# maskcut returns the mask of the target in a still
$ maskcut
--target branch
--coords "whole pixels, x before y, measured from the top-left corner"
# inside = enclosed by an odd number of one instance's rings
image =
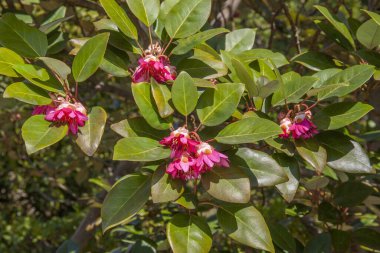
[[[291,28],[293,36],[295,47],[296,45],[297,53],[299,54],[301,53],[301,49],[299,37],[299,32],[297,27],[292,18],[287,5],[286,5],[284,1],[283,0],[282,4],[284,12],[291,26]]]
[[[232,20],[233,17],[242,1],[240,0],[226,0],[223,6],[220,11],[216,16],[214,20],[211,21],[211,25],[214,27],[225,27],[228,21]]]
[[[65,4],[75,7],[81,7],[89,9],[98,11],[101,14],[105,14],[105,12],[102,7],[98,4],[97,3],[86,0],[64,0]]]

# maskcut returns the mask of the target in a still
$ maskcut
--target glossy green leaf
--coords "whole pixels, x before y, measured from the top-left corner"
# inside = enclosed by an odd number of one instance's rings
[[[9,49],[8,48],[0,47],[0,75],[3,75],[11,77],[17,77],[19,76],[15,70],[13,68],[14,65],[20,64],[24,64],[24,61],[21,56]]]
[[[349,252],[350,245],[352,240],[351,231],[345,231],[336,229],[332,229],[331,232],[332,242],[335,252]]]
[[[166,121],[160,117],[154,104],[152,100],[151,88],[149,83],[140,83],[136,84],[132,84],[132,91],[134,99],[139,109],[141,114],[145,119],[148,123],[150,125],[154,128],[160,130],[164,130],[170,128],[171,124]]]
[[[110,18],[126,36],[136,40],[138,39],[137,29],[136,28],[125,12],[122,7],[119,6],[115,0],[100,0],[100,2],[107,14]]]
[[[315,5],[317,6],[315,6],[324,17],[333,25],[335,29],[339,32],[350,42],[351,46],[355,49],[355,43],[351,34],[347,26],[342,22],[334,15],[330,13],[328,9],[326,7]]]
[[[183,214],[176,214],[170,221],[167,226],[167,234],[168,240],[172,249],[174,253],[207,253],[210,251],[212,244],[212,236],[211,231],[207,223],[204,218],[193,215]]]
[[[291,233],[282,225],[278,223],[274,224],[269,227],[273,242],[279,247],[287,252],[292,253],[296,253],[296,243],[294,238],[293,238]]]
[[[168,34],[171,38],[184,38],[189,36],[199,31],[201,27],[205,24],[210,14],[211,10],[211,0],[182,0],[176,2],[170,10],[167,15],[168,18],[165,19],[165,27]]]
[[[5,89],[3,96],[5,98],[14,98],[20,101],[31,104],[36,105],[46,105],[51,103],[52,101],[48,94],[45,90],[39,88],[32,85],[20,82],[15,83],[11,84]]]
[[[353,207],[357,205],[360,205],[372,192],[373,194],[373,189],[369,186],[365,184],[358,181],[347,181],[337,187],[334,196],[334,202],[338,205],[348,207]]]
[[[328,106],[324,108],[315,115],[313,122],[317,125],[318,129],[326,129],[331,130],[338,129],[345,126],[350,124],[358,120],[364,116],[370,111],[373,110],[373,107],[367,104],[364,104],[360,102],[338,102],[340,103],[335,103]]]
[[[359,27],[356,34],[358,41],[367,48],[369,49],[373,49],[379,45],[380,45],[380,25],[378,24],[373,20],[368,20]]]
[[[160,8],[160,1],[158,0],[127,0],[127,2],[128,6],[134,15],[148,27],[152,25],[158,17]]]
[[[164,84],[160,84],[158,83],[153,79],[152,78],[151,83],[152,94],[156,104],[159,113],[162,118],[166,118],[174,113],[174,111],[169,102],[170,101],[172,96],[170,91],[168,87]]]
[[[248,64],[256,60],[260,59],[267,60],[269,64],[270,63],[274,63],[274,65],[278,68],[290,63],[289,62],[283,54],[266,49],[259,48],[255,48],[247,51],[241,52],[243,53],[238,54],[238,58],[242,60],[244,63]]]
[[[269,138],[265,140],[266,143],[272,147],[284,153],[289,156],[294,156],[295,150],[294,144],[289,140],[278,137],[274,137],[276,138]]]
[[[122,55],[121,56],[114,52],[114,51],[107,49],[102,62],[101,63],[99,67],[104,71],[116,77],[125,77],[130,75],[130,73],[128,70],[128,65]]]
[[[165,149],[160,145],[158,141],[144,137],[127,137],[129,138],[124,138],[118,141],[114,148],[113,160],[141,161],[155,161],[163,159],[168,158],[170,154],[170,149]]]
[[[331,68],[329,69],[322,70],[318,72],[317,72],[311,76],[318,78],[318,80],[314,83],[313,87],[316,88],[320,88],[326,86],[325,83],[326,81],[343,70],[336,68]]]
[[[372,167],[368,156],[364,150],[359,143],[355,142],[345,135],[341,133],[332,131],[328,131],[322,133],[317,136],[318,141],[326,148],[327,152],[327,165],[333,169],[349,173],[375,173],[375,171]]]
[[[103,33],[95,36],[88,40],[80,49],[78,53],[75,57],[73,63],[72,70],[73,68],[73,75],[74,79],[78,82],[82,82],[86,80],[95,73],[98,68],[103,60],[105,53],[109,37],[109,33]]]
[[[232,58],[231,61],[233,67],[236,72],[236,74],[240,81],[241,82],[245,84],[245,87],[248,92],[248,93],[251,98],[256,97],[259,95],[259,88],[254,79],[253,74],[252,76],[252,71],[238,60],[236,58]]]
[[[216,136],[216,140],[220,143],[231,144],[254,143],[260,140],[263,140],[282,133],[281,129],[277,124],[272,121],[265,119],[257,117],[250,117],[238,121],[231,124],[226,127]]]
[[[230,157],[232,164],[242,169],[249,177],[253,186],[264,187],[269,186],[273,186],[288,181],[288,178],[286,174],[284,169],[269,155],[264,152],[251,149],[247,148],[239,148],[235,155]]]
[[[17,18],[14,14],[10,13],[5,13],[0,20],[0,44],[14,51],[22,56],[32,58],[43,56],[45,56],[48,47],[48,43],[46,35],[42,32],[35,28],[28,25],[22,21]]]
[[[178,64],[177,69],[180,72],[185,71],[191,76],[194,78],[203,78],[207,79],[211,77],[219,76],[217,70],[214,69],[204,62],[200,60],[196,59],[185,59]]]
[[[81,149],[85,153],[89,156],[92,156],[96,151],[100,144],[101,140],[104,130],[107,118],[107,113],[103,108],[99,107],[93,107],[88,115],[88,119],[86,122],[84,127],[80,127],[78,135],[76,142]]]
[[[250,199],[250,181],[247,175],[243,171],[236,167],[232,167],[225,168],[223,167],[214,168],[208,172],[202,175],[201,179],[203,188],[213,197],[219,200],[227,202],[236,203],[248,203]]]
[[[147,175],[136,174],[132,174],[124,177],[117,182],[115,184],[108,193],[103,203],[101,211],[102,225],[103,232],[105,232],[111,228],[124,223],[142,208],[148,200],[150,193],[151,177]]]
[[[53,58],[47,57],[41,57],[37,59],[41,60],[51,71],[52,71],[58,75],[62,80],[66,80],[68,76],[69,74],[70,76],[71,71],[70,67],[67,66],[67,64],[59,60]]]
[[[305,77],[301,77],[293,78],[286,82],[285,81],[283,85],[280,85],[280,87],[273,95],[272,99],[272,103],[274,106],[283,104],[285,101],[288,103],[296,102],[312,88],[314,83],[317,81],[317,78],[308,76],[303,76]]]
[[[361,10],[367,13],[379,26],[380,24],[380,14],[366,10]]]
[[[329,95],[333,93],[338,89],[340,88],[349,86],[349,84],[343,83],[339,84],[333,84],[324,86],[319,88],[315,88],[310,90],[307,92],[307,96],[317,96],[319,101],[320,101],[329,97]]]
[[[345,86],[337,89],[333,92],[328,92],[328,96],[325,93],[328,91],[320,92],[319,96],[323,97],[343,96],[355,90],[361,86],[371,78],[374,72],[374,66],[368,65],[355,65],[337,73],[324,82],[323,86],[334,84],[343,84],[341,83],[349,84],[349,86]]]
[[[39,29],[41,31],[47,34],[51,32],[60,26],[60,23],[64,20],[66,20],[71,17],[65,18],[67,8],[66,6],[62,6],[58,8],[42,23]]]
[[[162,140],[161,139],[169,134],[167,131],[162,131],[152,128],[143,118],[139,117],[135,118],[134,118],[123,120],[117,123],[111,125],[111,129],[120,135],[124,137],[146,137],[158,140]]]
[[[63,87],[53,76],[48,73],[46,69],[33,65],[29,64],[17,64],[19,65],[14,65],[13,68],[18,73],[30,82],[35,85],[43,89],[50,91],[59,93],[63,93]]]
[[[244,84],[226,83],[221,83],[217,85],[217,89],[207,89],[201,96],[197,108],[197,113],[201,123],[207,126],[215,126],[220,124],[229,118],[235,110],[239,103],[242,95],[244,91]]]
[[[290,157],[284,154],[280,154],[278,153],[273,155],[273,157],[281,167],[282,167],[286,174],[289,180],[286,182],[276,185],[277,190],[279,191],[281,195],[287,202],[291,202],[294,198],[296,194],[299,184],[300,175],[298,162],[294,157]]]
[[[227,75],[228,71],[228,68],[220,58],[219,56],[211,47],[202,45],[202,47],[200,48],[196,48],[194,51],[194,55],[190,58],[198,60],[212,68],[213,72],[212,73],[208,75],[204,75],[208,73],[202,73],[204,79],[211,79],[221,77]],[[184,71],[188,71],[187,67]],[[195,77],[197,76],[192,76]]]
[[[67,135],[68,129],[67,125],[58,127],[51,126],[51,122],[49,122],[44,119],[45,115],[37,115],[29,118],[23,125],[21,130],[22,132],[22,138],[25,140],[26,150],[29,155],[54,144],[58,142],[62,139]]]
[[[334,64],[333,58],[326,54],[318,52],[314,52],[310,51],[309,52],[305,52],[294,57],[293,57],[291,61],[299,63],[308,68],[315,71],[319,71],[325,69],[332,68],[336,67],[335,62]]]
[[[186,38],[181,39],[177,41],[178,44],[172,51],[173,54],[180,55],[184,54],[188,52],[197,46],[206,41],[220,34],[228,32],[228,30],[224,28],[214,28],[216,29],[211,29],[197,33],[193,35]]]
[[[152,179],[151,191],[152,199],[154,203],[162,203],[172,201],[174,201],[179,198],[182,194],[184,190],[183,184],[181,180],[176,179],[172,179],[166,172],[166,167],[161,165],[154,173]]]
[[[197,104],[198,100],[198,94],[197,89],[193,80],[190,75],[185,72],[181,72],[174,82],[172,88],[172,100],[174,105],[178,111],[182,114],[186,116],[190,114],[195,108]]]
[[[241,53],[247,50],[250,50],[253,46],[256,34],[256,29],[245,28],[243,29],[239,29],[231,32],[226,35],[225,50],[229,52],[231,52],[235,54]]]
[[[275,251],[272,241],[270,233],[266,223],[263,217],[259,211],[252,206],[244,205],[234,205],[231,204],[227,205],[223,205],[218,208],[217,216],[219,224],[225,233],[233,239],[243,244],[254,248],[268,251],[274,253]]]
[[[299,139],[295,141],[296,147],[297,150],[300,156],[308,162],[311,166],[315,168],[317,172],[321,173],[326,165],[327,161],[327,153],[325,148],[313,138],[309,139]]]

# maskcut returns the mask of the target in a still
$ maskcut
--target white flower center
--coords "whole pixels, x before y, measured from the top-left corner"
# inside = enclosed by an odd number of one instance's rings
[[[203,153],[206,154],[210,154],[212,153],[212,149],[211,145],[210,145],[207,143],[203,142],[198,146],[197,153],[199,155]]]
[[[186,136],[184,137],[189,138],[189,132],[186,128],[182,127],[179,127],[179,128],[172,132],[172,135],[177,137],[181,135]]]

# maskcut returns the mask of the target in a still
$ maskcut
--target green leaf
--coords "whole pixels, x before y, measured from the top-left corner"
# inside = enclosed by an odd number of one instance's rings
[[[38,58],[40,60],[51,70],[59,76],[62,80],[66,80],[68,76],[69,74],[70,76],[71,71],[70,67],[67,66],[66,63],[56,59],[47,57],[42,57]]]
[[[296,102],[312,88],[314,83],[317,81],[317,78],[308,76],[303,76],[305,77],[299,77],[293,78],[288,81],[284,82],[284,84],[279,86],[281,87],[273,94],[272,101],[273,106],[284,104],[285,99],[287,103],[291,103]]]
[[[68,129],[68,125],[57,127],[51,126],[51,122],[49,122],[44,119],[45,115],[37,115],[29,118],[23,125],[21,130],[22,132],[22,136],[25,142],[26,150],[29,155],[54,144],[61,140],[67,135]]]
[[[333,169],[349,173],[375,173],[375,170],[371,166],[368,156],[364,150],[359,143],[355,142],[345,135],[341,133],[333,131],[328,131],[322,133],[317,136],[317,138],[322,145],[326,148],[327,152],[327,165]]]
[[[61,22],[70,18],[72,17],[65,18],[67,8],[65,7],[67,6],[60,6],[62,7],[57,8],[52,15],[43,22],[40,27],[39,30],[47,34],[59,27]]]
[[[280,184],[276,185],[277,190],[279,191],[281,195],[287,202],[291,202],[294,198],[296,194],[299,185],[299,181],[300,175],[298,161],[294,157],[290,157],[284,154],[280,154],[278,153],[273,155],[273,157],[278,163],[285,171],[286,175],[289,179],[288,181]]]
[[[124,138],[118,141],[114,148],[113,160],[141,161],[155,161],[163,159],[168,158],[170,154],[170,149],[165,149],[160,145],[158,141],[154,140],[144,137],[127,137],[129,138]]]
[[[356,49],[355,44],[355,43],[350,32],[348,28],[343,22],[339,21],[337,17],[329,12],[329,10],[325,7],[316,5],[315,8],[317,8],[326,19],[333,25],[335,29],[345,37],[349,42],[354,50]]]
[[[169,100],[171,100],[172,95],[169,89],[166,85],[157,83],[152,77],[151,84],[152,94],[157,106],[158,110],[159,113],[162,118],[165,118],[173,114],[174,112],[173,108],[169,105]]]
[[[283,66],[289,64],[288,60],[286,58],[283,54],[276,52],[276,53],[268,49],[256,48],[257,49],[253,49],[246,51],[245,51],[237,55],[239,59],[243,61],[244,63],[248,64],[259,59],[266,60],[267,60],[268,63],[272,63],[272,61],[277,68],[278,68]]]
[[[225,48],[226,51],[236,54],[241,53],[252,48],[255,39],[256,31],[255,29],[245,28],[243,29],[239,29],[231,32],[226,35]]]
[[[0,44],[14,51],[22,56],[30,58],[45,56],[48,47],[48,43],[46,35],[42,32],[37,29],[26,24],[22,21],[17,18],[14,14],[10,13],[5,13],[0,20],[0,34],[3,36],[0,36]]]
[[[268,186],[273,186],[288,181],[288,177],[287,177],[283,168],[270,156],[264,152],[251,149],[247,148],[239,148],[235,155],[235,156],[230,157],[232,163],[242,169],[249,177],[253,186],[263,187]]]
[[[231,61],[233,67],[235,71],[237,76],[241,82],[245,84],[245,87],[248,92],[250,98],[257,97],[259,94],[259,88],[254,79],[253,75],[251,74],[252,72],[248,67],[243,64],[238,60],[236,58],[232,58]]]
[[[291,59],[292,62],[296,62],[301,64],[306,67],[314,71],[318,71],[330,68],[332,68],[336,67],[333,58],[326,54],[318,52],[314,52],[310,51],[309,52],[305,52],[301,54],[297,55]]]
[[[202,61],[197,59],[185,59],[178,64],[177,69],[180,72],[185,71],[191,76],[194,78],[203,78],[207,79],[212,78],[216,76],[220,76],[217,71]]]
[[[336,68],[331,68],[329,69],[322,70],[318,72],[317,72],[311,76],[318,78],[318,80],[314,83],[313,87],[316,88],[320,88],[326,86],[325,83],[326,81],[343,70]]]
[[[332,249],[331,235],[328,233],[323,233],[317,235],[310,240],[309,241],[306,245],[304,251],[304,253],[332,253]]]
[[[379,45],[380,45],[380,25],[378,24],[373,20],[368,20],[359,27],[356,34],[358,41],[367,48],[372,50],[373,49]]]
[[[335,252],[349,252],[350,245],[352,240],[351,237],[351,232],[349,231],[345,231],[334,229],[331,230],[332,242]]]
[[[269,138],[265,140],[266,143],[272,147],[284,153],[289,156],[294,156],[295,148],[293,143],[289,140],[278,137],[274,137],[276,138]]]
[[[273,121],[257,117],[249,117],[230,124],[226,127],[216,136],[216,140],[221,143],[229,144],[233,144],[252,143],[269,138],[273,136],[281,134],[282,132],[279,126],[275,123]]]
[[[371,78],[374,72],[374,66],[368,65],[355,65],[337,73],[324,82],[322,85],[323,86],[334,84],[343,84],[341,83],[349,84],[349,86],[345,86],[337,89],[333,92],[328,92],[328,96],[326,96],[325,92],[320,92],[319,96],[322,97],[343,96],[355,90],[361,86]]]
[[[63,88],[61,84],[51,75],[46,71],[46,69],[36,66],[28,64],[19,64],[13,66],[13,69],[30,82],[35,85],[43,89],[50,91],[59,93],[63,93]]]
[[[2,47],[0,47],[0,75],[3,75],[11,77],[18,77],[19,75],[14,71],[13,66],[19,64],[24,64],[24,61],[21,56],[9,49]]]
[[[353,237],[355,241],[362,245],[371,249],[378,250],[380,250],[380,241],[379,243],[380,234],[379,232],[373,229],[369,228],[361,228],[353,232]]]
[[[146,137],[158,140],[160,140],[164,137],[168,135],[167,131],[162,131],[152,128],[143,118],[139,117],[135,118],[134,118],[123,120],[117,123],[111,125],[111,129],[117,133],[124,137]]]
[[[167,225],[167,235],[170,246],[174,253],[207,253],[210,251],[212,244],[212,236],[211,231],[206,221],[202,218],[194,215],[180,214],[176,214]]]
[[[201,179],[203,187],[211,196],[215,198],[226,202],[237,203],[248,203],[250,199],[250,182],[248,176],[242,171],[236,167],[230,167],[226,168],[222,167],[217,167],[219,168],[214,168],[208,172],[202,175]]]
[[[182,194],[184,190],[183,184],[181,180],[176,179],[172,179],[166,172],[166,167],[161,165],[154,173],[152,179],[151,192],[153,203],[162,203],[172,201],[174,201],[179,198]]]
[[[151,96],[151,88],[149,83],[140,83],[136,84],[132,84],[132,91],[134,99],[139,109],[141,114],[145,119],[148,123],[150,125],[154,128],[160,130],[164,130],[170,128],[171,124],[165,120],[161,119],[153,102]]]
[[[278,223],[277,224],[271,225],[269,227],[273,241],[276,245],[287,252],[292,253],[296,253],[296,243],[290,232],[282,225]]]
[[[137,29],[136,28],[125,12],[122,7],[119,6],[115,0],[100,0],[100,2],[105,11],[110,18],[126,36],[136,40],[138,39]]]
[[[74,79],[78,82],[82,82],[86,80],[95,73],[98,68],[103,60],[107,45],[109,37],[109,33],[103,33],[95,36],[88,40],[80,49],[78,53],[75,57],[73,63],[72,70],[73,68],[73,75]]]
[[[148,27],[152,25],[158,17],[160,8],[160,1],[158,0],[127,0],[127,3],[130,9],[134,15]]]
[[[169,17],[165,19],[165,27],[168,34],[171,38],[184,38],[189,36],[199,31],[206,22],[210,14],[211,10],[211,0],[182,0],[176,2],[170,10],[166,16]]]
[[[119,55],[115,52],[113,50],[107,49],[102,62],[99,67],[104,71],[116,77],[125,77],[130,75],[129,71],[128,70],[128,65],[124,59],[123,60],[123,55]]]
[[[197,46],[214,37],[220,34],[230,31],[224,28],[214,28],[216,29],[211,29],[197,33],[193,35],[183,39],[178,40],[177,43],[178,45],[172,50],[172,54],[179,55],[185,54]]]
[[[105,126],[107,118],[107,113],[103,108],[99,107],[93,107],[88,115],[88,121],[86,121],[85,126],[80,128],[80,131],[76,140],[76,142],[83,152],[87,154],[88,156],[92,156],[96,151],[101,141]]]
[[[380,15],[374,12],[373,12],[366,10],[361,10],[367,13],[379,26],[380,24]]]
[[[52,101],[47,92],[44,90],[29,84],[26,84],[21,82],[17,82],[9,85],[4,92],[3,97],[6,98],[14,98],[20,101],[31,104],[36,105],[46,105],[51,103]]]
[[[198,100],[198,94],[197,89],[193,80],[190,75],[185,72],[181,72],[174,82],[172,88],[172,100],[175,107],[179,112],[185,116],[189,115],[195,108],[197,104]]]
[[[214,71],[208,71],[212,73],[206,76],[204,75],[208,72],[202,73],[204,79],[212,79],[220,77],[227,75],[228,71],[227,67],[217,54],[211,47],[202,45],[202,48],[198,48],[194,50],[194,55],[190,58],[192,59],[196,59],[209,66]],[[188,72],[187,68],[183,69]],[[194,76],[192,77],[196,77],[198,76]]]
[[[370,111],[373,110],[373,107],[367,104],[364,104],[360,102],[338,102],[340,103],[335,103],[328,106],[324,108],[315,115],[313,122],[317,125],[318,129],[326,129],[331,130],[338,129],[357,121],[364,116]]]
[[[356,206],[360,204],[372,193],[373,193],[373,189],[369,186],[360,182],[356,181],[347,181],[337,187],[334,196],[334,202],[338,205],[346,207],[352,207]]]
[[[239,103],[242,95],[244,91],[244,84],[226,83],[219,83],[216,89],[207,89],[201,96],[197,108],[197,113],[201,123],[207,126],[215,126],[220,124],[226,120],[232,115]]]
[[[311,166],[315,168],[317,172],[321,173],[326,165],[327,159],[327,153],[325,148],[318,143],[315,139],[316,138],[313,138],[309,139],[299,139],[295,141],[296,147],[297,150],[300,156],[308,162]]]
[[[343,83],[341,84],[333,84],[324,86],[319,88],[315,88],[308,91],[307,94],[309,96],[317,96],[319,101],[323,100],[329,97],[329,94],[331,94],[341,87],[346,87],[350,85],[348,84]]]
[[[322,202],[318,207],[318,220],[323,222],[327,222],[331,223],[335,225],[340,224],[344,223],[343,222],[342,216],[340,211],[329,202]]]
[[[217,216],[219,224],[225,233],[233,239],[243,244],[254,248],[268,251],[274,253],[275,251],[270,234],[269,230],[263,217],[259,211],[252,206],[244,205],[234,205],[230,204],[228,205],[223,205],[218,208]]]
[[[110,229],[116,226],[124,223],[140,210],[149,199],[150,193],[151,177],[147,175],[136,174],[132,174],[124,177],[117,182],[115,184],[108,193],[103,203],[101,211],[102,225],[103,233]]]

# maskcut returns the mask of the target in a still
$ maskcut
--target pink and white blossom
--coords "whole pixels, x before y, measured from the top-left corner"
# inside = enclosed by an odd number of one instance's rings
[[[292,120],[287,117],[282,120],[281,119],[280,125],[283,131],[283,134],[280,134],[279,137],[286,139],[291,137],[295,139],[307,139],[312,138],[315,134],[319,134],[316,126],[311,120],[312,113],[309,110],[304,112],[300,112],[296,114],[293,120]]]
[[[195,159],[190,156],[186,154],[184,154],[179,158],[177,158],[168,165],[166,172],[171,175],[172,178],[177,179],[188,180],[195,179],[199,178],[200,173],[198,167],[194,164],[196,163]]]
[[[167,57],[163,55],[157,56],[152,55],[148,55],[145,57],[138,60],[139,65],[136,69],[132,77],[132,81],[135,83],[146,82],[150,82],[150,79],[153,78],[160,83],[166,83],[164,82],[175,80],[176,76],[176,68],[170,65],[170,63]]]
[[[217,151],[210,145],[207,143],[203,142],[198,145],[196,164],[197,168],[198,166],[202,172],[207,171],[211,169],[215,166],[225,167],[229,167],[229,161],[227,156]]]
[[[171,132],[170,136],[166,137],[162,140],[159,143],[168,147],[172,150],[170,158],[177,158],[181,156],[183,152],[187,151],[188,152],[192,153],[196,152],[196,147],[198,144],[198,142],[190,138],[189,132],[186,128],[182,127],[180,127],[176,130]]]

